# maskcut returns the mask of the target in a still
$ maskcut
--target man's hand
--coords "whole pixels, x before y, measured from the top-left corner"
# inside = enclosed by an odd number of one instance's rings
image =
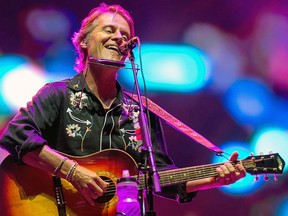
[[[233,183],[246,176],[246,172],[244,166],[243,168],[242,164],[236,164],[235,168],[230,162],[227,162],[223,164],[216,168],[218,175],[215,180],[220,185],[218,186],[224,185],[228,185]],[[238,158],[238,152],[234,152],[231,156],[229,161],[236,161]]]
[[[86,168],[79,165],[78,165],[75,171],[75,173],[71,181],[71,182],[76,189],[82,194],[85,199],[91,206],[95,206],[94,200],[103,195],[107,188],[109,184],[103,180],[94,172]]]

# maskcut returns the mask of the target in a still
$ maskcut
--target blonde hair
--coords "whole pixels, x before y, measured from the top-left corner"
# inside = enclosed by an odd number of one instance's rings
[[[134,26],[134,22],[128,11],[127,11],[119,5],[108,5],[104,3],[101,3],[100,6],[95,8],[91,10],[87,17],[82,21],[80,29],[78,32],[75,32],[72,38],[72,42],[78,54],[78,57],[76,58],[75,65],[74,67],[77,72],[81,72],[85,68],[85,64],[87,59],[87,50],[82,47],[81,44],[83,42],[87,42],[89,34],[93,31],[97,24],[97,18],[101,15],[107,13],[113,13],[121,15],[127,22],[130,28],[130,37],[134,37],[135,35]]]

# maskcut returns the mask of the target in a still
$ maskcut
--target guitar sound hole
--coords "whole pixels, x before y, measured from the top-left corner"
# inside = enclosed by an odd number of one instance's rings
[[[95,202],[100,203],[104,203],[110,201],[114,196],[116,192],[116,186],[114,182],[109,178],[104,176],[101,176],[101,177],[104,181],[109,183],[109,185],[103,196],[100,197],[95,200]]]

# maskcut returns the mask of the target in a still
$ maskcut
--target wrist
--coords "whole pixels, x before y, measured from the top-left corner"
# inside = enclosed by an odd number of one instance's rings
[[[196,191],[209,189],[218,187],[220,186],[218,182],[217,181],[216,177],[208,177],[210,178],[206,178],[192,181],[187,182],[186,187],[186,192],[192,192]]]
[[[72,177],[74,173],[76,168],[75,166],[78,166],[78,163],[73,160],[66,158],[68,159],[63,158],[59,164],[59,166],[62,161],[63,163],[62,165],[56,174],[55,172],[54,174],[62,178],[67,180],[70,179],[71,181],[71,177]],[[56,167],[55,170],[57,169]]]
[[[78,163],[75,161],[73,161],[73,164],[67,173],[66,178],[67,181],[71,182],[75,177],[76,171],[76,167],[77,169]]]
[[[58,165],[55,169],[53,173],[54,175],[58,175],[57,174],[61,169],[66,160],[68,160],[67,156],[66,158],[65,156],[60,162]]]

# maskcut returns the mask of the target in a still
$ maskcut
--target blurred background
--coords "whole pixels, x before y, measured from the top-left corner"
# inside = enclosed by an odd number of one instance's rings
[[[110,1],[106,0],[107,4],[120,4],[130,12],[135,22],[136,34],[141,40],[141,49],[134,49],[137,63],[141,54],[148,95],[151,99],[184,123],[224,150],[227,158],[234,151],[238,151],[242,160],[252,153],[259,154],[279,153],[284,160],[288,161],[288,1],[274,0],[269,1],[257,0],[180,0],[136,0]],[[82,20],[92,8],[99,5],[102,1],[48,0],[20,0],[0,1],[0,132],[17,110],[26,104],[41,86],[48,82],[72,76],[77,73],[73,70],[76,53],[71,42],[72,34],[79,29]],[[192,216],[227,215],[240,216],[246,215],[277,216],[288,215],[288,179],[286,166],[283,175],[277,176],[279,181],[274,181],[274,175],[268,175],[269,180],[265,182],[262,174],[257,182],[251,175],[233,185],[217,189],[202,191],[192,203],[181,205],[176,202],[159,197],[155,197],[155,209],[158,216],[171,215]],[[208,149],[167,125],[163,123],[169,153],[179,168],[226,161],[224,157],[218,157]],[[125,88],[131,89],[133,85],[133,76],[130,69],[126,68],[119,73],[119,80]]]

